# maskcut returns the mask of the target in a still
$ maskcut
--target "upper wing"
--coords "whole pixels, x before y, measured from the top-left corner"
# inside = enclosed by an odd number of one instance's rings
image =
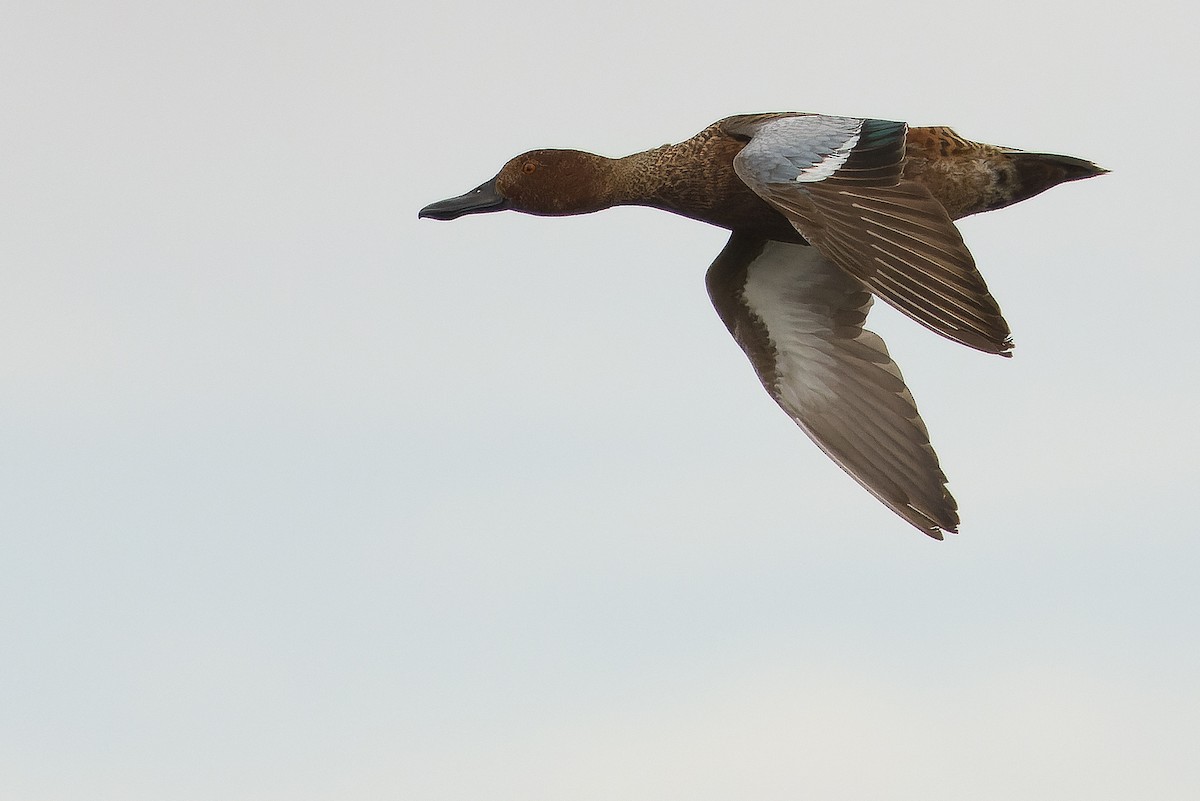
[[[907,126],[900,122],[815,115],[733,117],[721,124],[729,134],[750,140],[733,161],[736,173],[752,190],[785,215],[797,230],[833,262],[865,283],[876,294],[939,334],[985,352],[1006,354],[1012,347],[1009,328],[951,219],[925,186],[902,178]]]
[[[784,243],[735,232],[705,276],[710,296],[723,321],[748,356],[767,391],[828,456],[891,509],[932,538],[942,539],[942,530],[954,532],[958,524],[957,505],[945,486],[946,482],[913,399],[880,337],[862,328],[872,298],[862,283],[838,268],[813,247]]]

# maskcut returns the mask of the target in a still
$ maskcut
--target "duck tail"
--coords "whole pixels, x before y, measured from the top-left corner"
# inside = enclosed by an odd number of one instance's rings
[[[1085,179],[1110,172],[1090,161],[1074,157],[1054,154],[1019,151],[1012,151],[1005,153],[1017,171],[1019,189],[1006,205],[1027,199],[1061,183]]]

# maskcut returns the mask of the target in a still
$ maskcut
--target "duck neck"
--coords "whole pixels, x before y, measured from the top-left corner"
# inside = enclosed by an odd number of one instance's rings
[[[553,197],[550,207],[533,213],[564,214],[569,215],[591,213],[626,203],[625,176],[620,159],[615,159],[583,151],[561,151],[569,156],[564,165],[564,176]]]
[[[663,156],[671,146],[665,145],[659,147],[611,160],[613,179],[611,184],[613,205],[639,205],[672,210],[666,201],[664,191],[669,183],[663,169]]]

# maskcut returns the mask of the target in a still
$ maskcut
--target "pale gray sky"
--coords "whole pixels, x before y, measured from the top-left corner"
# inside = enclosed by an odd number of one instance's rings
[[[0,574],[0,798],[33,801],[611,800],[844,799],[1192,799],[1200,795],[1197,471],[1196,228],[1197,13],[1181,4],[1014,3],[999,5],[743,3],[724,15],[687,4],[608,2],[582,11],[564,3],[135,3],[7,3],[0,18]],[[774,407],[709,305],[702,278],[725,232],[642,208],[560,220],[498,213],[441,224],[415,218],[421,205],[473,188],[517,152],[548,145],[619,155],[687,137],[726,114],[784,108],[952,125],[970,139],[1090,158],[1115,171],[960,225],[1015,334],[1016,358],[1004,361],[955,346],[877,303],[873,317],[915,394],[963,512],[962,534],[939,545],[912,530],[839,471]]]

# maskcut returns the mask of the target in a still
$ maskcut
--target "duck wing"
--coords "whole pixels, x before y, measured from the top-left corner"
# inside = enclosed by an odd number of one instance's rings
[[[840,268],[862,281],[872,292],[937,333],[978,350],[1007,355],[1012,346],[1009,327],[947,212],[923,184],[903,178],[907,125],[903,122],[800,114],[735,116],[717,124],[728,134],[748,142],[734,159],[734,171],[753,191],[786,216],[801,235]]]
[[[709,295],[721,319],[748,357],[768,393],[827,455],[888,507],[929,536],[942,540],[942,531],[957,531],[957,504],[946,488],[946,481],[916,405],[882,339],[862,327],[873,298],[863,283],[835,265],[818,248],[772,240],[736,231],[705,275]]]

